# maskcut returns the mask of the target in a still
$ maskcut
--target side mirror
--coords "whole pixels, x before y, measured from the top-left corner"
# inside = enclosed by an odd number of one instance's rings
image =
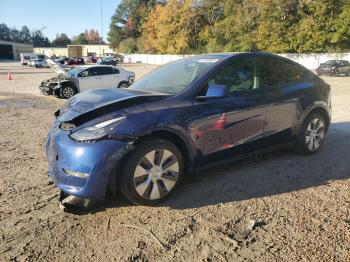
[[[226,86],[224,85],[214,84],[210,84],[208,87],[206,95],[206,97],[224,97],[226,94]]]
[[[208,87],[207,91],[205,96],[197,96],[196,99],[199,100],[204,100],[208,99],[213,98],[225,97],[226,95],[226,86],[224,85],[214,84],[210,84]]]

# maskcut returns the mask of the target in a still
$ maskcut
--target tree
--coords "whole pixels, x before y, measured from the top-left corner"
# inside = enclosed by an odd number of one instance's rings
[[[117,48],[120,42],[128,38],[137,38],[141,36],[141,26],[143,22],[147,17],[148,11],[152,9],[158,2],[162,2],[164,1],[150,0],[122,0],[115,11],[112,17],[107,38],[112,48]]]
[[[150,53],[190,53],[213,52],[251,51],[264,51],[277,53],[286,52],[337,52],[350,50],[350,5],[349,0],[322,0],[318,1],[306,0],[182,0],[155,1],[136,0],[122,0],[112,18],[108,39],[112,47],[116,48],[121,44],[122,49],[136,45],[137,51],[141,50]]]
[[[127,38],[129,39],[122,40],[119,45],[118,51],[122,53],[135,53],[133,52],[137,51],[137,40],[134,38]]]
[[[191,0],[177,1],[179,0],[171,0],[165,5],[158,4],[156,8],[149,13],[147,21],[142,26],[143,41],[145,44],[145,50],[148,52],[154,52],[175,54],[196,52],[200,49],[198,33],[199,33],[202,22],[201,16],[198,15],[198,7],[195,6]]]
[[[0,40],[11,41],[11,37],[10,30],[7,26],[6,24],[2,23],[0,25]]]
[[[97,44],[101,43],[101,38],[98,31],[93,29],[89,29],[91,30],[85,30],[84,37],[85,35],[85,38],[89,44]]]
[[[68,45],[71,44],[71,40],[70,39],[65,33],[60,33],[62,34],[57,34],[55,39],[53,40],[52,45],[58,47],[56,46],[60,47],[63,47]]]
[[[46,47],[50,46],[50,42],[48,38],[44,36],[41,30],[33,30],[31,34],[31,40],[35,48],[36,47]]]
[[[77,36],[74,36],[72,39],[72,44],[88,44],[88,40],[85,37],[85,33],[81,33]]]
[[[337,43],[337,50],[342,51],[350,51],[350,3],[347,3],[342,10],[342,11],[337,19],[334,24],[335,24],[335,28],[337,28],[337,30],[335,31],[331,40],[332,42]]]
[[[341,25],[349,26],[349,18],[342,15],[346,14],[349,2],[344,0],[320,0],[316,2],[312,1],[302,0],[299,10],[300,20],[298,27],[298,31],[295,37],[294,48],[297,52],[334,52],[343,50],[347,48],[349,50],[350,46],[341,46],[345,43],[341,39],[345,36],[337,37],[343,34],[337,30],[343,31],[344,27]],[[340,20],[344,18],[344,22]]]
[[[30,31],[28,27],[26,26],[22,26],[20,34],[22,39],[23,43],[30,44],[32,41]]]
[[[20,43],[24,43],[23,39],[22,39],[20,31],[15,28],[11,28],[10,31],[10,35],[11,41]]]

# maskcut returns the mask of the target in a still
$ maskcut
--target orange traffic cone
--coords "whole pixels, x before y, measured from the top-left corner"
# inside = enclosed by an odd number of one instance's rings
[[[8,80],[13,80],[12,74],[10,73],[8,73],[8,78],[7,76]]]
[[[221,114],[220,118],[216,121],[213,127],[213,129],[217,130],[222,129],[226,128],[225,127],[226,117],[224,112],[223,114]]]

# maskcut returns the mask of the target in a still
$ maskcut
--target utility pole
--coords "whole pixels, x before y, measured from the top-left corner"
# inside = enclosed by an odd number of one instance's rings
[[[102,4],[102,0],[100,0],[100,9],[101,23],[101,44],[103,41],[103,17],[102,19],[103,11]]]

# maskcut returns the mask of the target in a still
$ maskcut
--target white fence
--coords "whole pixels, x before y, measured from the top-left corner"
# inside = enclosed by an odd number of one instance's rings
[[[311,70],[315,70],[320,64],[328,60],[335,59],[339,59],[346,60],[350,61],[350,53],[335,53],[331,54],[325,53],[318,54],[278,54],[292,60],[302,65]],[[160,65],[179,59],[190,56],[192,55],[166,55],[144,54],[122,54],[125,58],[125,62],[132,63],[140,63]]]

